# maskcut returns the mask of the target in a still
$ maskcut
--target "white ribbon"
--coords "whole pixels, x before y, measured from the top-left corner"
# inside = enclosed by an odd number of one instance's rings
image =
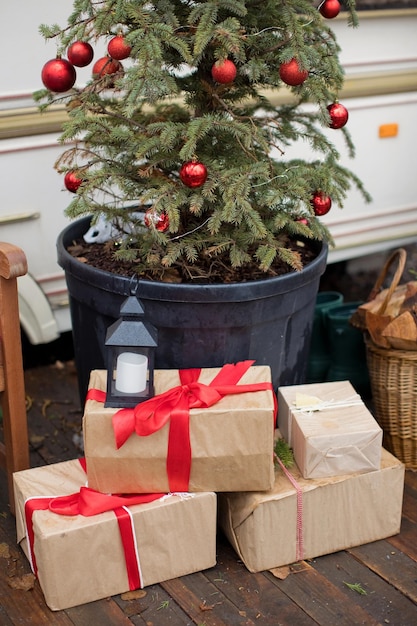
[[[171,496],[176,496],[180,498],[181,500],[185,500],[190,499],[195,497],[195,493],[185,492],[169,492],[161,497],[159,501],[164,501],[167,499],[173,497]]]
[[[358,406],[363,404],[361,397],[357,394],[353,395],[343,400],[333,400],[321,401],[315,404],[308,406],[297,407],[294,403],[291,409],[293,412],[298,413],[310,414],[314,412],[319,411],[335,408],[344,408],[354,406]]]

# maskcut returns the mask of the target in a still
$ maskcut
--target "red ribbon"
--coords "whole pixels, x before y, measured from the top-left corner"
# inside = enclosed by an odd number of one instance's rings
[[[29,553],[29,559],[33,573],[37,575],[38,570],[34,550],[34,533],[32,516],[34,512],[38,510],[49,510],[49,505],[53,497],[42,497],[38,498],[34,497],[26,500],[25,505],[26,534],[28,543]]]
[[[111,495],[103,494],[87,487],[81,487],[79,492],[65,496],[28,498],[25,503],[25,512],[26,528],[29,551],[29,559],[35,576],[38,570],[34,550],[33,513],[38,510],[48,510],[56,514],[72,516],[76,515],[93,516],[108,511],[113,511],[117,519],[125,557],[126,568],[130,591],[143,587],[139,557],[136,544],[136,540],[131,513],[127,507],[133,505],[147,503],[160,499],[164,494],[160,493],[132,495]],[[80,462],[84,469],[83,458]]]
[[[166,465],[170,491],[188,491],[192,456],[189,429],[189,410],[193,408],[209,408],[227,395],[267,390],[273,391],[272,384],[266,382],[241,385],[236,385],[253,363],[253,359],[233,364],[225,364],[209,384],[198,382],[201,370],[199,368],[179,370],[181,384],[142,403],[131,409],[121,409],[113,415],[113,427],[117,450],[121,447],[134,432],[140,436],[148,436],[158,431],[169,421],[168,445]],[[91,388],[86,397],[101,402],[105,402],[105,393]],[[273,392],[275,407],[276,415],[276,398]]]

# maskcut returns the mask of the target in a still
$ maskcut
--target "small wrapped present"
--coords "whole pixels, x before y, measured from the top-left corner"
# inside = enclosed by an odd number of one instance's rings
[[[257,572],[287,565],[303,559],[313,558],[388,537],[398,533],[400,529],[404,481],[404,465],[383,448],[380,470],[372,472],[351,474],[323,479],[304,479],[296,466],[288,470],[277,470],[274,488],[266,493],[218,494],[218,501],[220,526],[241,559],[251,572]]]
[[[212,567],[216,561],[216,495],[212,493],[184,494],[142,494],[131,496],[116,496],[99,493],[85,486],[86,474],[78,459],[22,471],[14,474],[16,509],[17,539],[37,575],[48,606],[54,611],[85,603]]]
[[[373,471],[380,468],[382,437],[382,430],[348,380],[333,382],[281,387],[278,391],[278,426],[283,437],[293,449],[295,460],[304,478],[319,478],[349,473]]]
[[[222,367],[199,370],[155,370],[155,397],[131,409],[105,408],[106,371],[92,371],[84,416],[84,446],[89,486],[102,492],[131,493],[154,491],[214,491],[269,490],[274,482],[273,454],[276,399],[272,389],[270,368],[266,366],[252,366],[250,361]]]

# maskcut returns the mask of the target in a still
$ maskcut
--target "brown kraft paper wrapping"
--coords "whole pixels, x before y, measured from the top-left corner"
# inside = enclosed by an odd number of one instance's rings
[[[119,528],[115,514],[111,511],[90,517],[58,515],[48,510],[40,510],[33,513],[33,525],[35,534],[34,551],[38,569],[38,579],[48,605],[52,610],[59,610],[128,591],[129,585]],[[212,567],[216,562],[216,495],[212,493],[174,495],[146,504],[131,506],[142,577],[142,587]],[[17,540],[29,559],[29,550],[26,534],[24,508],[26,499],[33,497],[68,495],[79,491],[86,482],[86,476],[78,460],[74,460],[17,472],[14,476],[16,505]]]
[[[297,512],[297,499],[296,490],[281,469],[277,470],[274,488],[266,493],[219,494],[218,499],[220,525],[237,553],[249,570],[255,572],[276,568],[296,562],[299,558],[308,559],[331,553],[388,537],[398,533],[400,529],[405,469],[404,465],[383,448],[380,469],[373,472],[352,474],[324,479],[304,479],[296,466],[289,471],[302,489],[302,533],[303,555],[297,554]]]
[[[210,408],[190,409],[190,434],[192,457],[189,491],[253,491],[270,489],[274,481],[273,452],[274,432],[274,400],[272,390],[252,392],[226,396]],[[84,440],[89,486],[100,491],[115,493],[164,492],[169,491],[166,463],[169,423],[153,434],[145,437],[140,437],[135,433],[117,450],[111,419],[117,409],[104,407],[103,403],[87,399],[84,416]],[[155,393],[159,394],[180,384],[178,370],[156,370],[155,375]],[[270,367],[265,366],[252,366],[240,380],[241,385],[271,381]],[[106,390],[106,371],[95,370],[91,373],[90,389]],[[202,369],[199,381],[207,384],[215,377],[220,368]]]

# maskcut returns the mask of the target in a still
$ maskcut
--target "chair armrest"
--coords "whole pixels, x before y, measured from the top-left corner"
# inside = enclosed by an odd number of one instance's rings
[[[0,242],[0,276],[6,279],[15,278],[26,274],[28,269],[26,256],[22,249],[10,243]]]

